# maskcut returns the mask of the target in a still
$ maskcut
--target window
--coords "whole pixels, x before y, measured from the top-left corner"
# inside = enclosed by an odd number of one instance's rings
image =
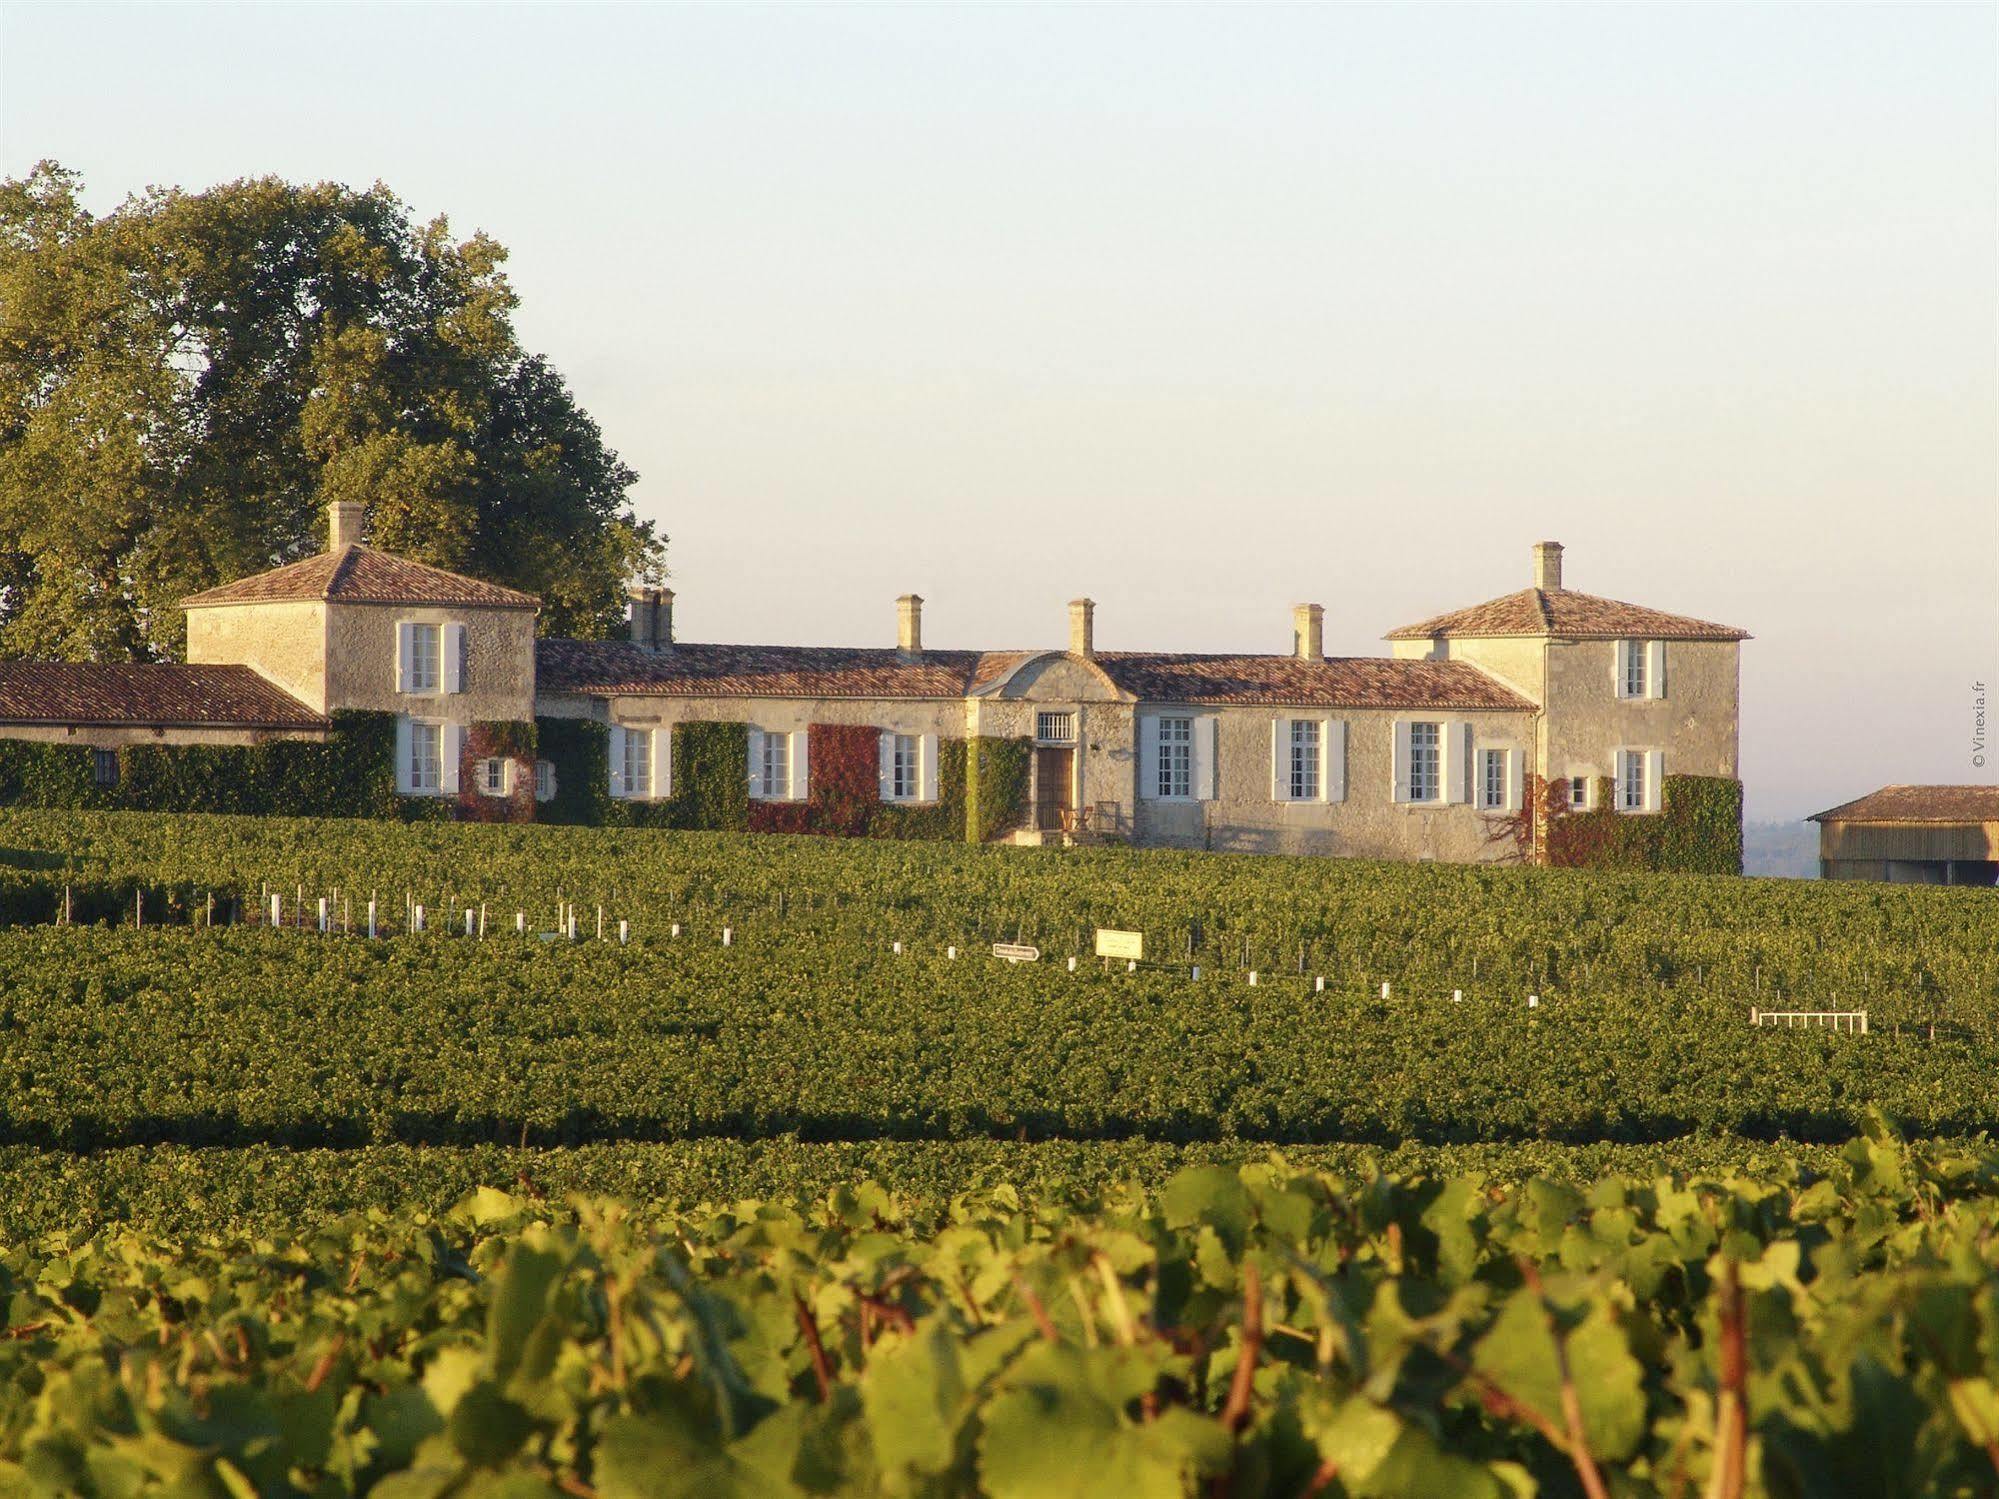
[[[410,757],[408,768],[408,785],[413,794],[434,794],[442,790],[443,752],[442,724],[412,720],[409,735]]]
[[[1647,675],[1647,652],[1643,642],[1631,640],[1619,642],[1622,655],[1621,696],[1628,698],[1644,698],[1648,696]]]
[[[623,792],[626,797],[634,799],[649,799],[652,794],[652,754],[653,730],[626,728],[621,737],[622,764],[621,769]]]
[[[1588,810],[1591,802],[1592,779],[1585,774],[1572,773],[1568,779],[1569,794],[1568,798],[1570,809],[1578,811]]]
[[[537,760],[535,767],[534,795],[537,802],[547,802],[553,799],[556,793],[556,783],[555,768],[552,762],[547,760]]]
[[[1510,802],[1509,750],[1487,748],[1479,751],[1478,772],[1479,806],[1487,810],[1505,810]]]
[[[1409,724],[1409,799],[1413,802],[1429,802],[1439,800],[1442,792],[1442,725],[1435,722],[1418,722]]]
[[[1057,744],[1068,744],[1075,741],[1075,714],[1067,711],[1044,712],[1037,713],[1036,739],[1044,743]]]
[[[1653,805],[1648,773],[1648,755],[1642,751],[1620,750],[1617,755],[1617,805],[1621,812],[1645,812],[1651,810]]]
[[[904,734],[891,734],[889,748],[889,799],[898,803],[919,800],[921,793],[921,741],[919,736]]]
[[[417,623],[409,626],[409,653],[406,691],[411,693],[436,694],[441,688],[441,625]]]
[[[768,732],[762,735],[762,759],[760,774],[763,798],[770,800],[786,800],[791,798],[791,774],[790,735],[783,733]]]
[[[1193,719],[1186,717],[1163,717],[1158,720],[1158,739],[1156,781],[1156,793],[1161,799],[1191,799],[1193,791]]]
[[[119,764],[116,751],[109,749],[94,749],[92,756],[92,783],[99,788],[115,787],[119,781]]]
[[[490,757],[479,760],[475,768],[475,782],[481,794],[491,797],[504,797],[509,795],[511,787],[510,762],[503,757]]]
[[[1289,795],[1291,800],[1310,801],[1320,797],[1321,727],[1317,720],[1300,719],[1290,721],[1289,748]]]

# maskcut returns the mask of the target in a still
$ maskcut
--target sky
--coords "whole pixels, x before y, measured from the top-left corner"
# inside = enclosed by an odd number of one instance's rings
[[[1570,587],[1749,628],[1742,673],[1743,770],[1751,819],[1795,818],[1892,781],[1992,781],[1971,762],[1974,684],[1999,685],[1999,6],[1955,5],[701,6],[100,6],[0,0],[0,175],[51,157],[80,172],[97,211],[152,183],[196,189],[249,175],[389,184],[415,212],[506,244],[522,342],[549,357],[639,476],[634,505],[667,533],[682,638],[767,643],[892,644],[898,593],[924,595],[926,644],[989,648],[1063,645],[1068,598],[1093,596],[1101,648],[1288,651],[1293,602],[1323,602],[1329,652],[1379,655],[1388,629],[1528,585],[1531,542],[1563,541]]]

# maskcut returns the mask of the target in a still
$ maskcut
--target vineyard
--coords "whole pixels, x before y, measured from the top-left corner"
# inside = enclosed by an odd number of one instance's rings
[[[0,814],[0,1494],[764,1495],[1701,1496],[1999,1493],[1998,1107],[1999,911],[1989,892],[616,830],[12,812]],[[1751,1012],[1867,1011],[1868,1030],[1752,1026]],[[1098,961],[1095,926],[1142,932],[1142,960]],[[999,961],[993,942],[1031,944],[1036,961]]]
[[[1993,1277],[1999,1159],[1906,1150],[1881,1133],[1853,1142],[1813,1186],[1751,1178],[1603,1180],[1586,1193],[1542,1183],[1495,1197],[1470,1180],[1329,1176],[1274,1167],[1190,1169],[1149,1193],[1023,1195],[1008,1188],[915,1205],[865,1183],[813,1201],[658,1209],[584,1200],[563,1209],[489,1188],[439,1218],[371,1211],[269,1239],[163,1243],[126,1230],[13,1244],[0,1253],[0,1489],[19,1494],[474,1495],[632,1499],[818,1495],[1408,1496],[1497,1499],[1528,1495],[1990,1494],[1999,1478],[1999,1307]]]

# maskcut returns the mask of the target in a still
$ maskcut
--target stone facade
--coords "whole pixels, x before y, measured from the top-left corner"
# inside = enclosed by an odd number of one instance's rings
[[[671,591],[637,590],[627,642],[536,641],[534,599],[368,549],[358,542],[360,516],[335,517],[338,548],[188,600],[190,663],[248,669],[292,699],[305,720],[353,709],[396,715],[399,792],[458,798],[461,816],[531,817],[537,768],[520,748],[532,719],[586,719],[607,725],[614,764],[600,768],[611,796],[671,795],[671,765],[633,762],[635,733],[706,721],[747,724],[754,759],[765,736],[788,735],[801,748],[811,726],[865,726],[918,743],[929,766],[941,741],[984,736],[1030,744],[1025,842],[1116,838],[1147,846],[1457,861],[1521,858],[1515,827],[1540,783],[1615,781],[1616,811],[1656,815],[1664,776],[1736,777],[1739,652],[1743,631],[1565,590],[1557,545],[1535,547],[1532,588],[1391,633],[1389,657],[1325,658],[1320,607],[1296,606],[1286,655],[1185,655],[1098,651],[1090,600],[1071,602],[1067,651],[926,651],[918,596],[897,599],[894,644],[866,650],[686,644],[673,639]],[[153,724],[94,725],[120,742],[252,742],[271,730],[237,722]],[[0,724],[0,735],[76,735],[81,728],[54,720]],[[809,794],[810,764],[788,794]],[[883,739],[885,781],[896,740]],[[744,766],[755,796],[760,771]]]

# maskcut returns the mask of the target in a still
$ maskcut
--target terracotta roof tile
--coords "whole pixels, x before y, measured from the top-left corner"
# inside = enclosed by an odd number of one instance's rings
[[[1881,822],[1970,823],[1999,822],[1999,785],[1890,785],[1846,804],[1813,815],[1809,820],[1818,822],[1877,821]]]
[[[1531,588],[1391,631],[1386,640],[1419,639],[1442,635],[1465,636],[1501,636],[1544,635],[1573,639],[1639,638],[1738,641],[1750,638],[1745,630],[1568,590],[1545,591]]]
[[[737,696],[852,698],[954,698],[989,689],[1038,652],[929,651],[910,661],[893,650],[680,644],[655,655],[628,643],[548,639],[537,642],[537,676],[540,690],[598,695]],[[1373,708],[1419,707],[1524,710],[1532,704],[1466,664],[1369,658],[1302,661],[1290,657],[1107,652],[1093,660],[1120,689],[1146,701],[1308,705]]]
[[[965,696],[969,684],[990,668],[990,658],[975,652],[929,651],[907,660],[894,649],[756,646],[679,643],[657,654],[628,643],[543,639],[536,643],[537,690],[612,695],[651,694],[690,696],[953,698]]]
[[[1314,662],[1288,656],[1179,654],[1108,652],[1094,658],[1121,688],[1144,701],[1378,708],[1447,708],[1529,710],[1533,704],[1473,667],[1462,663],[1399,660],[1384,658],[1325,658]]]
[[[0,661],[0,723],[93,726],[200,727],[324,729],[329,721],[246,666]]]
[[[414,605],[457,604],[498,608],[535,609],[540,605],[536,596],[356,544],[224,584],[182,600],[183,608],[222,604],[333,599],[347,602]]]

